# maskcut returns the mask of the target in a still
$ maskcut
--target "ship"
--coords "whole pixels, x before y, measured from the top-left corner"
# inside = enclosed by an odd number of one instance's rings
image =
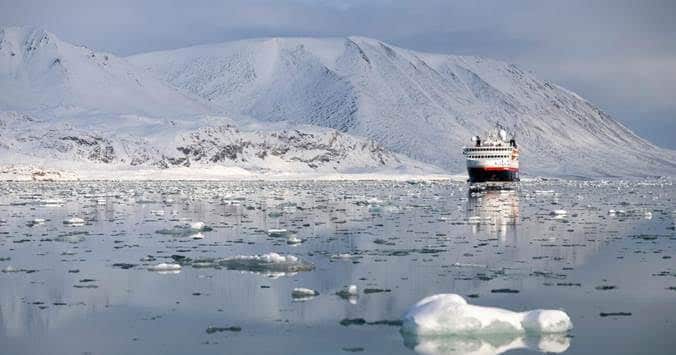
[[[467,168],[470,183],[495,182],[512,182],[519,181],[519,152],[514,135],[508,135],[507,131],[499,126],[488,132],[484,138],[477,136],[472,137],[473,146],[463,148],[463,154],[466,158]]]

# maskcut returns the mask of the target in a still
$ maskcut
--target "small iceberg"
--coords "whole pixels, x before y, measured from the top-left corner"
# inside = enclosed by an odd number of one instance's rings
[[[269,229],[267,232],[268,236],[273,237],[284,237],[288,235],[288,230],[284,229]]]
[[[39,202],[40,205],[46,207],[60,207],[64,205],[65,203],[65,201],[64,200],[56,199],[44,199]]]
[[[85,224],[85,220],[81,218],[77,217],[72,217],[74,218],[67,219],[63,221],[63,224],[73,226],[81,226]]]
[[[203,222],[192,222],[188,224],[189,229],[193,230],[194,231],[205,231],[206,227],[206,224]]]
[[[182,267],[178,264],[172,263],[160,263],[160,264],[148,266],[148,271],[167,272],[171,272],[180,271]]]
[[[4,273],[11,273],[18,272],[21,270],[19,270],[14,267],[10,265],[0,270]]]
[[[234,270],[241,270],[259,272],[282,272],[286,273],[293,272],[310,271],[314,269],[314,266],[301,260],[297,257],[292,255],[283,255],[273,252],[271,253],[256,255],[241,255],[220,260],[219,264],[224,267]]]
[[[315,290],[307,288],[294,288],[291,295],[294,300],[298,301],[302,301],[311,299],[319,295],[319,292]]]
[[[304,241],[302,239],[297,237],[298,236],[290,235],[287,240],[287,244],[293,245],[298,244],[300,244]]]
[[[46,221],[45,219],[41,218],[35,218],[27,223],[27,225],[31,227],[34,226],[40,225],[45,223]]]
[[[190,237],[194,235],[199,232],[205,232],[210,231],[213,229],[203,223],[205,222],[192,222],[181,225],[176,225],[172,228],[168,229],[161,229],[156,231],[157,235],[158,234],[168,235],[178,237]]]
[[[342,253],[338,254],[335,254],[330,257],[332,259],[344,260],[348,260],[359,257],[356,255],[355,255],[347,253]]]
[[[402,332],[423,336],[432,336],[462,334],[494,334],[525,333],[563,333],[573,328],[572,323],[569,317],[565,312],[558,310],[537,310],[522,312],[516,312],[500,308],[479,306],[468,304],[464,298],[456,294],[437,294],[423,299],[411,307],[403,317]]]

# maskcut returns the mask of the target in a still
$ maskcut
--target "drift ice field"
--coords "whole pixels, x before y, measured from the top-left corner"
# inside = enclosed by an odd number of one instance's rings
[[[148,353],[257,354],[301,353],[306,354],[498,354],[567,353],[663,354],[676,347],[676,335],[675,190],[670,179],[637,181],[529,181],[512,190],[468,192],[466,184],[452,181],[198,182],[166,181],[142,182],[0,182],[0,352],[11,354],[144,354]]]

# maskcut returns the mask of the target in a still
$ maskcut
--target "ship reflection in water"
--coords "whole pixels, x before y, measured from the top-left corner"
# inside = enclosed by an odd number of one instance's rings
[[[466,212],[467,223],[473,227],[471,229],[474,234],[481,232],[485,232],[498,238],[502,241],[516,236],[516,227],[519,221],[519,207],[518,190],[512,186],[508,185],[500,187],[493,186],[480,189],[471,189],[468,193],[468,198]]]

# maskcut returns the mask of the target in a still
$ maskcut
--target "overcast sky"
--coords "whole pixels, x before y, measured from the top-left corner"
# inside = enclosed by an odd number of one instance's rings
[[[0,0],[0,25],[30,25],[42,27],[65,40],[122,55],[244,38],[268,36],[339,36],[358,35],[376,38],[402,47],[425,51],[486,56],[511,62],[572,90],[596,104],[639,134],[659,145],[676,149],[676,0],[651,1],[607,0],[526,1],[376,0],[190,0],[57,0]]]

